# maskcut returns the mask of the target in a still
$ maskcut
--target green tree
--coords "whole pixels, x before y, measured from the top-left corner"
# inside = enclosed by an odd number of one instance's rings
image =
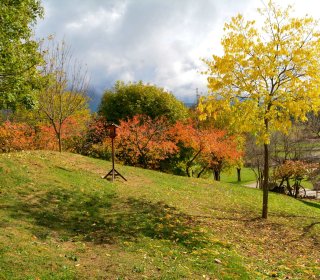
[[[32,27],[36,22],[37,18],[42,16],[43,10],[38,0],[1,0],[0,3],[0,109],[15,109],[18,104],[21,104],[28,108],[34,107],[35,103],[34,91],[39,87],[40,74],[37,68],[42,61],[40,52],[38,50],[38,43],[32,39]]]
[[[305,121],[307,113],[311,111],[318,111],[320,106],[320,98],[319,94],[320,82],[319,72],[320,68],[319,52],[320,48],[320,34],[317,30],[317,22],[307,16],[303,18],[294,18],[290,17],[291,6],[283,10],[271,1],[264,8],[257,10],[265,20],[261,28],[257,28],[254,21],[246,21],[241,14],[232,18],[231,22],[226,24],[224,29],[226,33],[221,42],[224,49],[224,55],[220,56],[214,55],[212,60],[206,61],[208,68],[208,84],[211,94],[205,103],[199,106],[204,113],[203,117],[213,112],[217,112],[217,107],[230,111],[233,119],[239,126],[239,130],[252,132],[264,146],[264,165],[263,204],[262,217],[267,219],[268,209],[269,153],[270,136],[273,131],[286,132],[291,125],[293,119]]]
[[[186,118],[188,113],[187,109],[182,102],[176,99],[173,94],[167,92],[163,89],[155,86],[154,85],[144,84],[142,82],[125,84],[125,82],[117,81],[114,87],[104,93],[99,109],[99,113],[104,116],[107,120],[119,123],[120,120],[126,120],[131,119],[136,115],[146,115],[154,119],[161,116],[166,117],[169,121],[173,122],[180,119]]]

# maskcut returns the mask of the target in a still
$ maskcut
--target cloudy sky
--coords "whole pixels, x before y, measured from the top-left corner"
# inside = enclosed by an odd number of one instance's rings
[[[212,54],[221,54],[220,40],[222,35],[224,23],[239,12],[251,19],[256,17],[256,9],[263,6],[263,0],[41,0],[45,10],[45,18],[37,23],[35,32],[37,38],[43,38],[53,34],[59,39],[64,38],[72,48],[74,55],[88,67],[91,79],[91,87],[95,95],[93,103],[97,104],[104,90],[111,87],[116,80],[131,81],[142,81],[160,86],[172,92],[180,99],[186,102],[194,102],[197,88],[201,94],[206,92],[206,78],[199,73],[205,69],[205,65],[201,62],[201,58],[208,58]],[[308,14],[320,19],[320,0],[275,0],[282,4],[294,4],[297,16]]]

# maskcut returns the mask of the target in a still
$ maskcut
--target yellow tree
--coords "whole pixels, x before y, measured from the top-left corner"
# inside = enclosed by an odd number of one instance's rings
[[[62,132],[64,123],[70,118],[88,113],[88,91],[89,81],[86,69],[79,62],[73,58],[70,48],[63,40],[61,43],[53,41],[53,38],[49,38],[49,45],[44,56],[46,62],[42,69],[42,72],[47,81],[46,85],[40,94],[38,99],[39,103],[39,109],[40,113],[44,114],[54,130],[57,138],[59,151],[62,152]]]
[[[209,94],[200,105],[203,118],[220,110],[228,110],[233,117],[231,121],[238,123],[238,130],[252,132],[264,147],[264,173],[262,218],[267,218],[268,212],[269,147],[271,131],[279,131],[286,132],[294,119],[305,121],[307,112],[319,111],[320,103],[319,87],[320,83],[320,35],[316,28],[318,22],[307,16],[300,18],[292,18],[290,14],[292,6],[282,9],[271,1],[263,8],[257,10],[264,22],[261,26],[252,21],[246,21],[241,14],[233,18],[224,27],[225,34],[221,41],[224,51],[222,56],[213,55],[211,60],[206,60]]]

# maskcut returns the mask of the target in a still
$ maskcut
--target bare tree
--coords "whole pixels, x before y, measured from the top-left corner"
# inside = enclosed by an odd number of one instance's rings
[[[311,135],[316,138],[320,138],[320,114],[318,113],[310,113],[308,116],[308,120],[306,123],[306,127],[305,127],[307,132],[311,132]]]
[[[263,150],[261,146],[257,145],[256,141],[257,141],[255,137],[251,135],[247,135],[246,141],[245,152],[245,156],[244,158],[246,166],[250,167],[254,173],[256,178],[256,187],[258,188],[262,188],[263,182],[263,173],[264,175],[263,168],[264,159],[263,154]]]
[[[281,164],[288,160],[302,160],[310,162],[319,162],[319,156],[318,152],[317,141],[310,140],[308,137],[309,136],[306,132],[305,125],[300,123],[294,123],[290,129],[289,129],[287,134],[279,132],[274,133],[271,138],[271,144],[270,146],[272,150],[271,158],[273,164]]]
[[[57,138],[60,153],[62,150],[62,141],[61,137],[62,133],[63,125],[69,117],[86,108],[88,103],[88,78],[87,71],[72,55],[71,48],[64,41],[60,42],[50,39],[47,49],[45,52],[45,64],[43,67],[43,75],[47,78],[45,88],[40,94],[39,99],[39,109],[44,113],[54,130]]]

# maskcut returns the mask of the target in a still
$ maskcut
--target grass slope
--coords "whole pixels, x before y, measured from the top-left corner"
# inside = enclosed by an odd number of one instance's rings
[[[136,168],[116,166],[129,182],[118,181],[114,183],[100,179],[110,168],[111,163],[71,154],[39,151],[0,155],[0,279],[272,279],[320,279],[320,242],[320,204],[312,201],[302,201],[276,194],[270,194],[270,219],[266,221],[260,219],[261,203],[261,194],[259,190],[232,185],[215,183],[209,180],[184,178]]]
[[[221,181],[223,182],[241,185],[250,184],[254,183],[256,180],[254,172],[251,168],[242,167],[241,170],[241,182],[239,182],[237,181],[237,177],[236,168],[233,168],[222,173],[221,176]]]

